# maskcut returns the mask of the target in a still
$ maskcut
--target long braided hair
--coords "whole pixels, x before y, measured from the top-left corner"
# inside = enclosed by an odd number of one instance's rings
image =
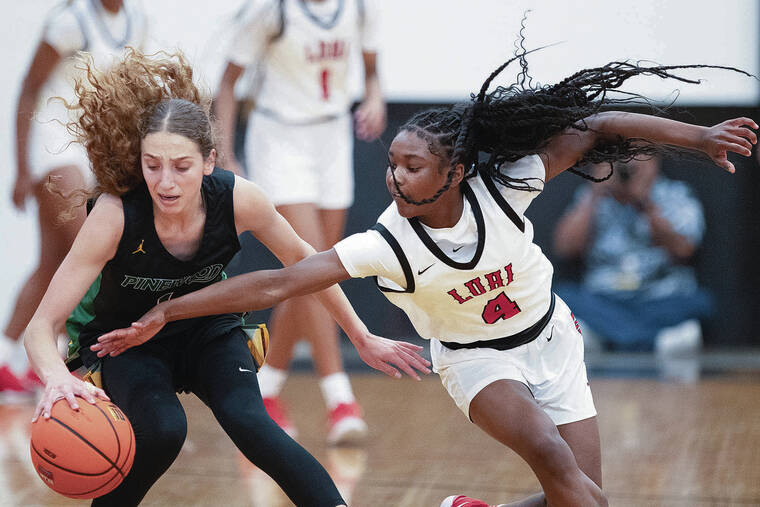
[[[585,131],[589,128],[583,119],[603,109],[649,101],[645,97],[618,89],[627,79],[639,75],[650,75],[696,84],[700,81],[676,75],[670,71],[697,68],[725,69],[752,76],[748,73],[732,67],[708,65],[647,66],[625,61],[617,61],[598,67],[581,70],[554,85],[534,86],[528,72],[527,55],[537,50],[525,50],[524,19],[515,56],[502,64],[486,79],[477,95],[472,94],[469,102],[459,103],[449,108],[433,108],[416,114],[399,128],[399,132],[412,132],[427,142],[429,151],[451,165],[444,185],[430,197],[417,202],[405,195],[397,183],[392,166],[391,173],[397,193],[409,204],[420,205],[433,202],[451,187],[456,165],[460,163],[465,166],[465,179],[482,171],[501,184],[513,189],[529,191],[537,189],[529,183],[532,178],[513,178],[500,171],[500,165],[538,152],[556,135],[568,128]],[[620,139],[598,143],[569,171],[597,183],[611,177],[613,162],[651,156],[663,148],[644,140]],[[515,60],[522,66],[515,83],[506,87],[500,86],[488,94],[492,81]],[[610,163],[610,173],[603,178],[596,178],[575,168],[588,163]],[[609,92],[616,92],[617,96],[611,97]]]

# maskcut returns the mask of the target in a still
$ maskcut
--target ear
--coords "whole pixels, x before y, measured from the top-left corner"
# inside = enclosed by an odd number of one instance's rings
[[[215,149],[211,148],[209,155],[206,159],[203,164],[204,165],[203,172],[204,175],[209,175],[213,172],[216,162],[216,158],[217,154]]]
[[[458,163],[454,169],[454,173],[452,179],[452,187],[458,186],[462,181],[464,177],[465,169],[463,163]]]

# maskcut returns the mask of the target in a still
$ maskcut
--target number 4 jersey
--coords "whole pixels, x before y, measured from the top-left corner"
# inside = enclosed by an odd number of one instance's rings
[[[533,226],[523,213],[538,192],[509,189],[493,181],[488,175],[479,174],[461,183],[465,201],[462,219],[451,229],[430,229],[417,220],[400,217],[393,203],[380,217],[373,230],[346,238],[334,247],[350,275],[357,277],[376,275],[377,286],[393,304],[404,310],[420,336],[450,342],[466,343],[510,336],[529,328],[545,315],[551,304],[552,266],[539,247],[533,243]],[[501,170],[512,177],[527,178],[532,187],[542,188],[545,171],[540,156],[533,155],[502,166]]]

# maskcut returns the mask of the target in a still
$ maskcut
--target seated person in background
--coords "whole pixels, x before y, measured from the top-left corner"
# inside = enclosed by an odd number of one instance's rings
[[[655,350],[660,353],[698,350],[701,344],[700,318],[708,316],[712,307],[710,295],[698,287],[693,267],[689,263],[701,241],[705,227],[702,206],[687,183],[668,179],[660,173],[660,157],[653,158],[616,164],[613,176],[607,182],[580,187],[570,208],[559,221],[554,233],[554,250],[560,258],[580,260],[584,263],[581,284],[567,283],[557,284],[555,289],[584,323],[584,338],[589,348],[603,346],[615,350],[638,351]],[[604,175],[610,167],[600,166],[598,170]]]

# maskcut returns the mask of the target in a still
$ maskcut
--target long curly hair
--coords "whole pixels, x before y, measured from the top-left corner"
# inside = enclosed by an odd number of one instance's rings
[[[466,178],[474,176],[479,170],[484,171],[501,184],[514,189],[530,191],[537,189],[526,179],[509,177],[500,170],[501,164],[538,152],[557,134],[568,128],[585,131],[589,128],[584,119],[602,110],[644,102],[651,105],[645,97],[617,89],[628,79],[638,75],[650,75],[690,83],[700,82],[673,74],[674,70],[697,68],[725,69],[753,76],[737,68],[708,65],[647,66],[625,61],[616,61],[603,66],[581,70],[553,85],[534,86],[528,71],[527,55],[537,50],[527,51],[524,46],[524,18],[516,56],[503,63],[486,79],[477,95],[472,94],[469,102],[458,103],[451,107],[429,109],[416,114],[400,127],[399,131],[413,132],[428,143],[428,149],[450,167],[445,184],[429,198],[415,201],[404,194],[391,171],[396,190],[407,203],[418,205],[433,202],[451,187],[455,165],[464,164]],[[612,175],[612,163],[653,155],[664,148],[640,139],[619,139],[600,143],[587,153],[570,171],[591,181],[603,181]],[[507,87],[499,86],[492,92],[487,93],[492,81],[512,62],[519,62],[521,69],[515,83]],[[610,174],[598,179],[577,169],[586,163],[610,163]]]
[[[181,53],[159,53],[149,56],[129,47],[124,58],[106,71],[97,70],[91,58],[83,57],[80,61],[84,74],[74,85],[78,102],[65,105],[77,114],[77,119],[66,124],[68,130],[86,149],[96,181],[94,190],[78,192],[78,203],[72,203],[72,207],[79,205],[88,197],[96,196],[104,192],[120,196],[144,182],[140,163],[141,141],[152,132],[165,131],[182,135],[194,141],[206,159],[215,145],[213,125],[210,116],[210,95],[202,93],[193,81],[193,70]]]

